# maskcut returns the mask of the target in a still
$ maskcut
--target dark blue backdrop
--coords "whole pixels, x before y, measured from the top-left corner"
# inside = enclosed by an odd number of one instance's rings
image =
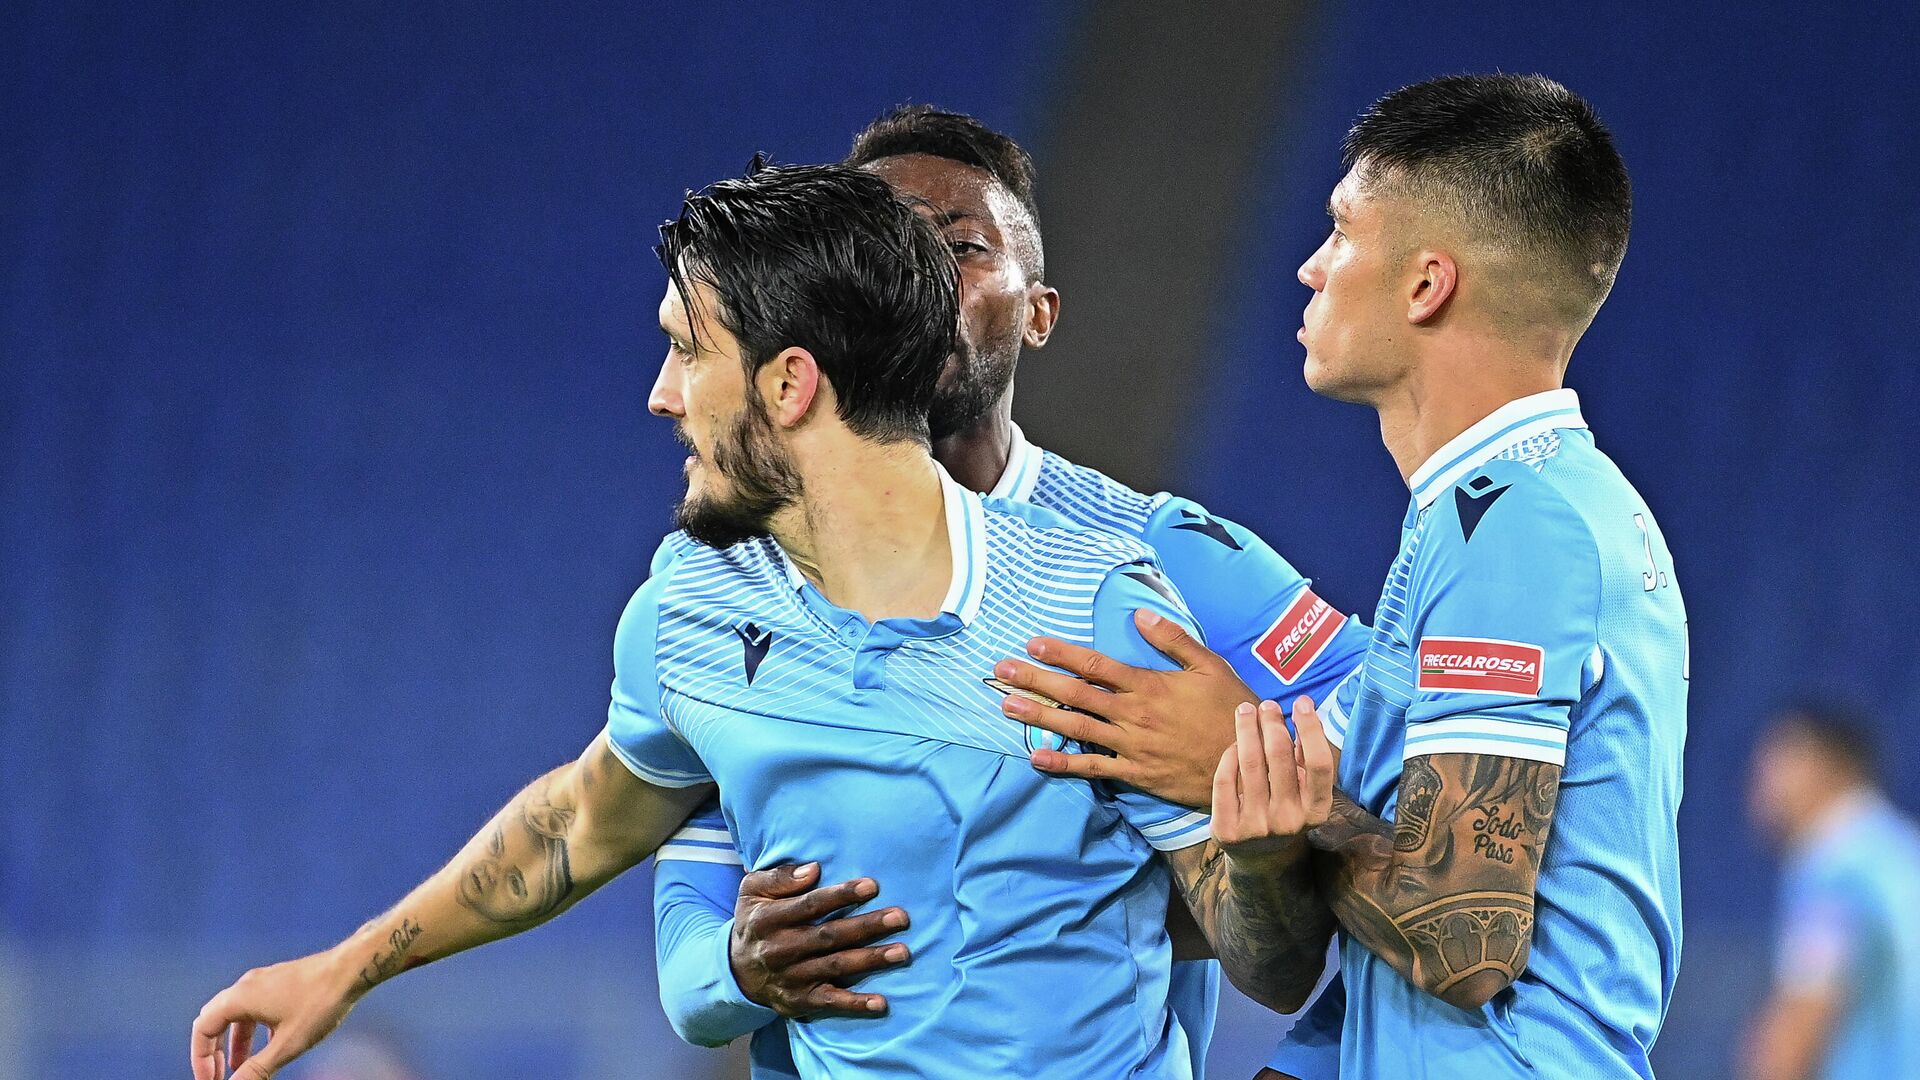
[[[0,842],[0,1074],[45,1075],[156,1075],[175,1068],[191,1008],[249,961],[328,943],[428,872],[529,775],[575,752],[602,722],[611,627],[678,493],[677,455],[643,403],[659,352],[651,230],[687,188],[738,170],[754,148],[797,160],[833,157],[880,106],[912,98],[968,109],[1037,142],[1044,176],[1048,100],[1073,26],[1064,9],[996,3],[832,18],[778,4],[720,17],[611,6],[557,20],[533,6],[475,12],[371,5],[217,11],[191,4],[14,7],[0,24],[0,786],[15,807]],[[1598,434],[1663,519],[1693,616],[1693,727],[1683,822],[1693,995],[1675,1008],[1674,1075],[1716,1076],[1735,1001],[1759,978],[1768,865],[1738,815],[1750,731],[1777,694],[1806,685],[1835,688],[1882,711],[1894,776],[1920,764],[1904,725],[1920,711],[1907,653],[1920,619],[1905,602],[1920,508],[1901,454],[1918,377],[1896,290],[1920,250],[1920,144],[1909,121],[1920,96],[1901,74],[1916,16],[1842,24],[1783,5],[1706,14],[1678,4],[1625,16],[1484,14],[1433,25],[1360,9],[1323,18],[1296,137],[1270,148],[1270,186],[1250,208],[1241,273],[1218,309],[1219,368],[1195,379],[1184,490],[1261,529],[1348,609],[1369,611],[1405,498],[1367,412],[1314,399],[1299,382],[1297,263],[1318,243],[1339,134],[1356,109],[1392,86],[1448,70],[1545,70],[1587,94],[1615,128],[1637,183],[1637,219],[1628,265],[1571,373]],[[643,884],[635,879],[501,955],[500,988],[548,959],[610,958],[627,1010],[555,1019],[530,1004],[526,1025],[564,1048],[626,1015],[653,1039]],[[509,1040],[459,1040],[434,1051],[453,1076],[515,1075]],[[449,1017],[472,1003],[435,997]]]

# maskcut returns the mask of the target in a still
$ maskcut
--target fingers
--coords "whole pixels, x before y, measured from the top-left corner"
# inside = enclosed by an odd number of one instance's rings
[[[907,927],[909,922],[906,912],[898,907],[822,924],[775,932],[767,938],[762,954],[767,965],[787,971],[782,981],[792,981],[792,971],[816,958],[863,946]]]
[[[1071,740],[1104,745],[1115,741],[1115,735],[1122,735],[1117,728],[1084,712],[1049,707],[1023,697],[1009,695],[1002,703],[1003,714],[1015,720],[1059,734]],[[1123,734],[1118,741],[1126,742]]]
[[[995,675],[1006,684],[1039,695],[1068,708],[1080,710],[1103,718],[1113,703],[1112,694],[1082,680],[1074,675],[1050,670],[1042,666],[1009,659],[995,665]],[[1024,697],[1013,696],[1014,701],[1029,701]],[[1062,648],[1078,648],[1061,643]]]
[[[1144,607],[1135,611],[1135,623],[1144,640],[1186,670],[1192,670],[1226,665],[1226,661],[1206,647],[1178,623]]]
[[[196,1018],[192,1030],[190,1055],[196,1080],[224,1080],[228,1063],[226,1049],[222,1044],[232,1023],[245,1020],[251,1030],[252,1021],[243,1015],[233,1003],[233,991],[229,987],[208,1001]]]
[[[855,993],[841,988],[823,984],[811,989],[802,1003],[808,1016],[824,1013],[842,1013],[871,1016],[886,1012],[887,1002],[884,996]]]
[[[1267,822],[1276,835],[1295,835],[1304,828],[1304,815],[1302,810],[1296,745],[1288,730],[1284,713],[1277,703],[1269,700],[1259,703],[1258,714],[1263,756],[1268,764]]]
[[[1337,757],[1325,733],[1324,726],[1311,699],[1303,696],[1296,701],[1293,716],[1300,766],[1302,799],[1310,825],[1324,822],[1330,814],[1331,800],[1337,772]]]
[[[227,1054],[229,1068],[237,1069],[253,1056],[253,1046],[257,1023],[251,1019],[242,1019],[231,1026]]]
[[[1235,842],[1241,838],[1239,776],[1237,747],[1229,746],[1222,754],[1214,776],[1211,827],[1214,836],[1221,843]]]
[[[756,917],[764,925],[802,925],[814,923],[836,912],[874,898],[879,892],[879,884],[871,878],[861,878],[818,889],[794,899],[766,902]]]
[[[1061,668],[1095,685],[1118,691],[1127,691],[1138,685],[1145,672],[1115,660],[1094,650],[1050,637],[1038,637],[1029,642],[1028,655],[1046,664]],[[1040,688],[1009,679],[1028,689],[1037,690],[1069,704],[1074,703]]]
[[[740,887],[740,895],[773,899],[792,897],[806,892],[817,884],[820,866],[816,861],[803,864],[787,864],[750,872],[745,875]]]
[[[910,949],[900,942],[886,945],[844,950],[794,965],[790,973],[792,978],[801,982],[825,985],[843,984],[873,972],[907,963],[910,959]]]
[[[1051,750],[1035,750],[1029,759],[1033,767],[1050,775],[1095,780],[1112,780],[1129,781],[1131,775],[1127,763],[1122,759],[1096,754],[1068,754]]]

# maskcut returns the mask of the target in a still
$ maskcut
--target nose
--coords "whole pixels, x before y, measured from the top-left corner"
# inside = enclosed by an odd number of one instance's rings
[[[648,410],[655,416],[678,419],[684,417],[685,411],[681,388],[679,367],[670,354],[664,361],[648,398]]]
[[[1325,281],[1325,276],[1322,261],[1328,245],[1324,242],[1297,270],[1297,280],[1317,292],[1322,291]]]

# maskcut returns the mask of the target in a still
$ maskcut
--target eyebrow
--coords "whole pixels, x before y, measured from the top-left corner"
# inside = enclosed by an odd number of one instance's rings
[[[1336,221],[1345,220],[1345,215],[1335,207],[1333,200],[1329,198],[1326,204],[1326,212],[1328,216]]]
[[[970,219],[979,216],[971,212],[960,209],[950,209],[934,214],[934,220],[937,225],[943,228],[961,220]]]

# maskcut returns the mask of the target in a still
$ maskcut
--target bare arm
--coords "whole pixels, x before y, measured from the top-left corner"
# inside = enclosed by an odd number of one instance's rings
[[[1178,888],[1233,983],[1246,995],[1280,1013],[1295,1012],[1306,1002],[1322,973],[1335,920],[1313,885],[1311,860],[1300,838],[1310,822],[1323,816],[1333,788],[1333,752],[1316,723],[1295,745],[1278,706],[1268,701],[1257,709],[1244,705],[1235,711],[1235,743],[1222,753],[1213,779],[1212,840],[1166,854]]]
[[[1408,760],[1401,779],[1396,825],[1376,818],[1336,791],[1328,821],[1308,831],[1309,842],[1323,855],[1316,860],[1320,887],[1344,929],[1418,987],[1460,1008],[1477,1009],[1514,981],[1526,966],[1533,931],[1535,884],[1553,816],[1561,771],[1558,765],[1492,755],[1440,754]]]
[[[231,1063],[236,1080],[263,1080],[331,1033],[364,993],[402,971],[537,926],[651,854],[711,790],[709,785],[670,790],[642,782],[617,759],[601,735],[578,759],[539,778],[518,794],[449,863],[394,906],[331,949],[301,959],[250,971],[207,1003],[193,1025],[192,1059],[196,1080],[219,1080]],[[255,1024],[268,1024],[274,1036],[256,1057],[246,1057]],[[231,1024],[234,1029],[234,1062],[226,1062],[219,1043]]]

